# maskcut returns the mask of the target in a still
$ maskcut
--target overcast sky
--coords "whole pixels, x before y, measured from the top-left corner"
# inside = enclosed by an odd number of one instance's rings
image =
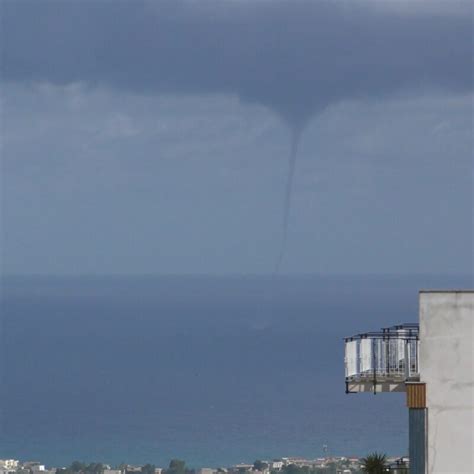
[[[3,0],[0,36],[2,44],[2,264],[4,273],[79,274],[126,273],[272,273],[279,250],[291,135],[301,130],[292,197],[287,246],[280,273],[471,273],[473,265],[473,8],[472,0],[314,1],[287,0],[23,1]]]

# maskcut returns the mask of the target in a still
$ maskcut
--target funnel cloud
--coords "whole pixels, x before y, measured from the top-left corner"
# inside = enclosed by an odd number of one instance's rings
[[[282,238],[280,250],[275,268],[275,275],[279,272],[283,259],[285,253],[288,233],[289,220],[290,214],[292,193],[296,162],[298,148],[302,131],[302,128],[293,128],[291,131],[291,141],[289,158],[288,163],[288,171],[284,203],[283,211],[282,232]]]

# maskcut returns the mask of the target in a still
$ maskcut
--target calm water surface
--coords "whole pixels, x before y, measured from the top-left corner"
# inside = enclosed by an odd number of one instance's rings
[[[257,459],[296,455],[315,457],[323,454],[323,445],[328,444],[330,454],[362,455],[375,450],[401,455],[407,452],[407,415],[402,394],[368,395],[348,395],[344,394],[343,336],[398,323],[417,321],[417,292],[420,287],[472,287],[469,277],[414,277],[282,277],[275,279],[260,277],[140,277],[62,278],[14,277],[3,279],[1,315],[2,335],[0,350],[2,371],[0,443],[0,458],[36,459],[55,466],[75,460],[167,464],[171,457],[183,458],[192,466],[215,466]]]

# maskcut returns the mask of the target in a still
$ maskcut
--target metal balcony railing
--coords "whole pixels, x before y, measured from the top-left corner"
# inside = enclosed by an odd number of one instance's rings
[[[373,384],[374,393],[378,383],[400,383],[419,380],[418,363],[419,329],[418,324],[403,324],[396,326],[385,328],[378,332],[362,333],[345,339],[345,368],[346,392],[350,384],[365,383]]]

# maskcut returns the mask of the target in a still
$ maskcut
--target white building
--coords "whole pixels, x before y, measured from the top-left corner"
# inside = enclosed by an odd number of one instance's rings
[[[0,459],[0,469],[8,471],[17,469],[19,465],[19,461],[14,459]]]
[[[216,474],[217,470],[216,469],[208,468],[197,468],[199,469],[195,469],[194,472],[196,474]]]
[[[359,334],[345,340],[346,392],[406,392],[409,411],[409,436],[410,474],[474,474],[474,291],[459,290],[455,291],[420,291],[419,324],[406,324],[384,329],[378,332]]]
[[[46,471],[45,465],[38,464],[34,464],[30,466],[30,471],[33,473],[42,473]]]
[[[420,292],[420,382],[426,385],[426,411],[427,459],[426,472],[430,474],[452,473],[474,473],[474,295],[474,291],[430,292]]]
[[[279,460],[275,460],[277,461],[271,461],[269,464],[270,469],[275,470],[281,470],[283,467],[283,461]]]

